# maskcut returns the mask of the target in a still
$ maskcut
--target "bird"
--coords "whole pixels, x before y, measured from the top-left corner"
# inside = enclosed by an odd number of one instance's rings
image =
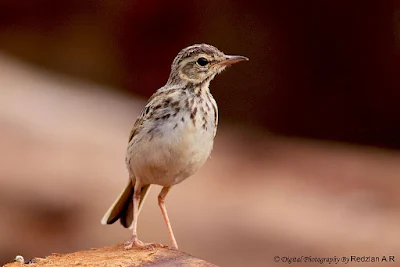
[[[125,159],[129,174],[128,184],[105,214],[101,221],[103,225],[112,224],[119,219],[123,226],[132,230],[132,237],[124,248],[129,249],[133,247],[152,247],[160,244],[143,242],[138,238],[137,229],[138,216],[151,185],[161,185],[162,189],[158,196],[158,203],[168,230],[172,245],[172,249],[178,249],[178,245],[173,232],[165,204],[166,197],[171,188],[188,178],[201,168],[209,157],[212,151],[218,123],[218,111],[217,104],[210,91],[209,87],[211,80],[229,66],[236,63],[249,60],[247,57],[235,55],[226,55],[214,46],[207,44],[195,44],[182,49],[173,60],[169,77],[165,85],[157,90],[149,99],[143,110],[136,120],[129,136],[128,146]]]

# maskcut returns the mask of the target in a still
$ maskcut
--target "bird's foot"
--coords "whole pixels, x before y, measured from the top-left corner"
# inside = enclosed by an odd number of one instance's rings
[[[157,243],[145,243],[140,240],[136,238],[134,240],[133,237],[131,241],[129,241],[125,242],[124,247],[124,249],[128,250],[133,248],[134,247],[140,248],[143,249],[153,249],[157,247],[165,247],[164,245]]]
[[[178,247],[176,243],[175,245],[173,245],[169,248],[173,250],[178,250]]]

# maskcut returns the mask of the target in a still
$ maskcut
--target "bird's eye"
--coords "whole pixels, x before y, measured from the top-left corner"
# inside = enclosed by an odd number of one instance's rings
[[[204,66],[208,64],[209,63],[207,59],[203,57],[201,57],[197,60],[197,64],[201,65],[199,66]]]

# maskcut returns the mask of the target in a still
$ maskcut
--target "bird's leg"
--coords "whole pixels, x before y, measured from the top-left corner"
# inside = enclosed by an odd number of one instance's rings
[[[125,247],[126,249],[130,249],[134,245],[138,247],[143,247],[144,243],[138,239],[137,234],[138,211],[138,208],[140,201],[142,185],[139,183],[139,179],[136,179],[136,182],[134,186],[133,203],[133,212],[132,233],[132,239]]]
[[[167,212],[167,210],[165,204],[165,200],[166,196],[169,191],[171,187],[167,186],[165,186],[161,191],[158,197],[158,202],[164,219],[167,226],[168,230],[172,243],[172,248],[177,250],[178,248],[178,246],[175,238],[173,232],[169,219]]]
[[[133,219],[132,238],[132,243],[133,243],[137,246],[142,246],[144,245],[143,242],[138,239],[137,232],[138,213],[138,209],[140,201],[141,195],[141,189],[142,189],[141,185],[137,182],[139,179],[136,179],[136,183],[134,188],[133,203]]]
[[[126,244],[125,249],[129,249],[133,247],[133,245],[137,247],[146,248],[153,248],[157,246],[161,246],[160,244],[146,243],[145,243],[138,239],[137,231],[138,213],[141,196],[142,185],[137,181],[140,179],[136,179],[136,182],[134,187],[133,202],[133,212],[132,233],[132,240]]]

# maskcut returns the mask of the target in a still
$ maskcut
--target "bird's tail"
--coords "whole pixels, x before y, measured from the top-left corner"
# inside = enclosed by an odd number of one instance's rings
[[[100,223],[104,225],[108,224],[112,224],[119,219],[122,225],[126,228],[131,228],[133,220],[133,200],[134,188],[132,184],[131,179],[127,186],[108,210],[103,217]],[[147,185],[142,188],[141,192],[141,196],[139,206],[139,212],[147,194],[150,187],[150,185]]]

